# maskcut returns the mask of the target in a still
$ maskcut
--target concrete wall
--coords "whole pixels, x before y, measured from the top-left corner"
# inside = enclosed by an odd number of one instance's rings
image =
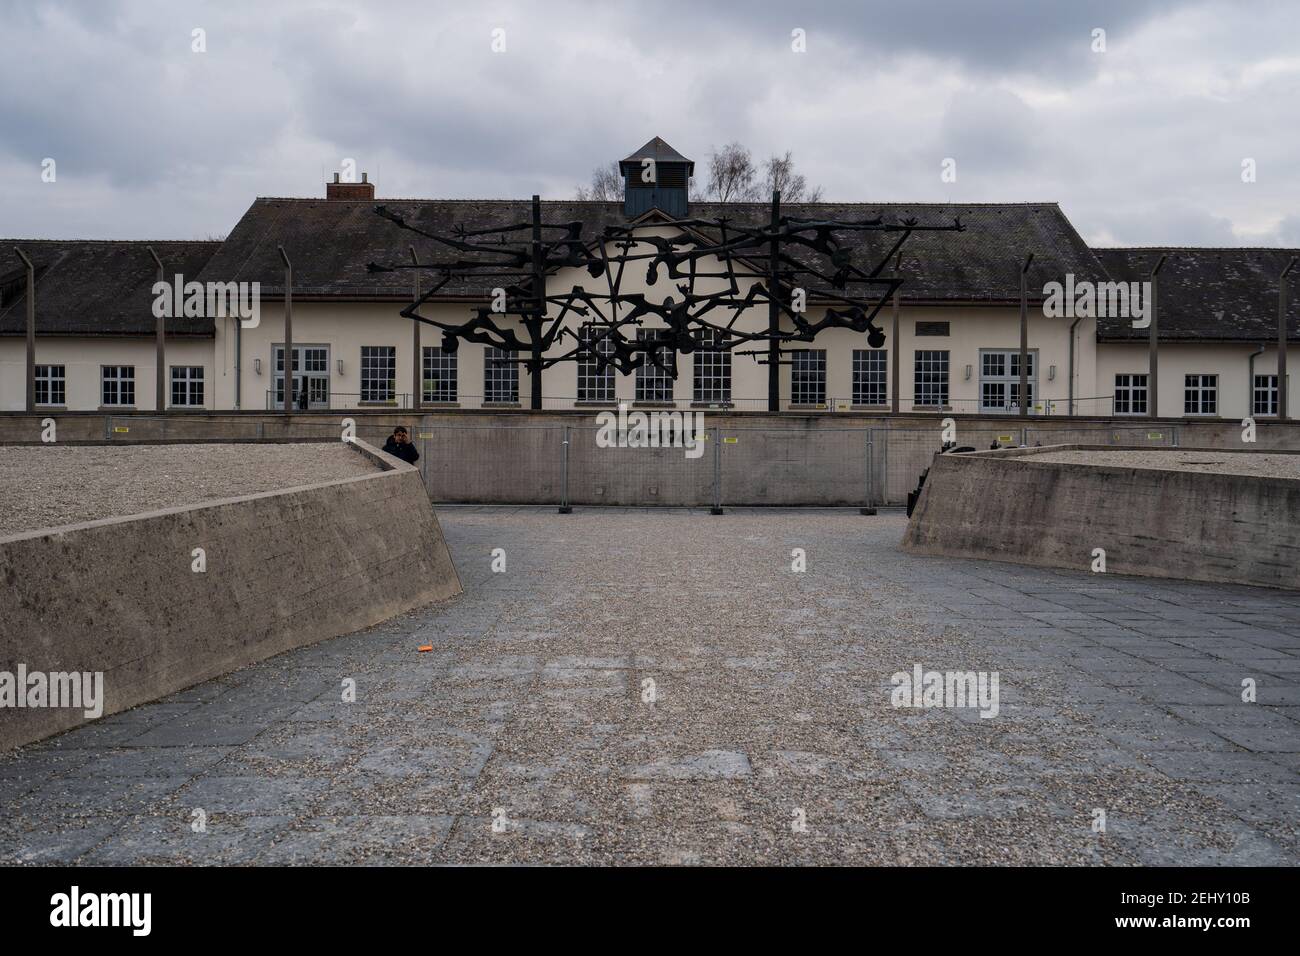
[[[986,559],[1090,571],[1095,548],[1105,549],[1106,572],[1300,589],[1300,480],[1162,470],[1036,462],[1036,453],[1094,446],[1064,445],[935,457],[919,501],[902,541],[903,549],[913,553]]]
[[[30,672],[104,672],[105,714],[120,711],[291,649],[371,626],[396,614],[460,593],[460,583],[417,470],[360,442],[355,447],[387,470],[351,479],[0,538],[0,671],[15,673],[19,662]],[[32,741],[86,722],[81,709],[0,709],[0,750]],[[206,572],[194,573],[191,554],[198,546],[206,551]]]

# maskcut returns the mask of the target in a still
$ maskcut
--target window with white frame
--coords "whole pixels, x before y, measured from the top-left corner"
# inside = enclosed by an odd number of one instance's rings
[[[133,366],[101,366],[101,405],[106,406],[133,406],[135,402],[135,370]]]
[[[361,346],[361,367],[360,402],[390,402],[395,400],[396,358],[396,348],[392,346]]]
[[[673,402],[673,384],[672,371],[675,367],[676,352],[670,345],[647,350],[645,363],[636,369],[635,401],[656,402]],[[655,342],[667,340],[670,331],[664,329],[647,329],[641,328],[636,331],[638,340],[644,342]]]
[[[731,351],[722,347],[727,341],[726,333],[721,329],[706,328],[699,330],[696,336],[696,350],[693,355],[694,370],[693,401],[702,404],[724,404],[731,402],[732,374]]]
[[[980,350],[980,410],[986,412],[1012,411],[1020,409],[1020,350]],[[1036,352],[1030,351],[1027,356],[1028,400],[1031,406],[1036,389]]]
[[[183,407],[200,407],[204,405],[204,369],[200,366],[171,366],[171,405]]]
[[[510,404],[519,403],[519,365],[516,360],[517,352],[489,346],[485,348],[484,393],[484,401],[489,403]]]
[[[429,403],[453,403],[457,401],[458,370],[457,361],[458,352],[446,352],[440,347],[424,347],[422,358],[422,401]]]
[[[1133,415],[1148,414],[1148,375],[1144,373],[1116,373],[1115,378],[1113,409],[1115,415]]]
[[[859,350],[852,352],[852,405],[882,406],[888,404],[887,377],[887,351],[882,349]]]
[[[329,347],[321,345],[295,345],[293,349],[292,368],[293,391],[291,397],[291,405],[302,408],[304,383],[307,391],[305,398],[309,408],[325,408],[329,406]],[[273,401],[275,407],[282,407],[284,399],[284,344],[273,344]]]
[[[949,405],[949,350],[916,350],[914,354],[914,392],[913,405],[923,407],[943,407]]]
[[[66,390],[65,365],[35,365],[35,401],[37,405],[62,406],[66,404]]]
[[[1217,375],[1205,374],[1187,374],[1185,380],[1184,413],[1190,415],[1217,415]]]
[[[817,406],[826,404],[826,349],[799,349],[791,351],[791,405]]]
[[[1252,414],[1259,416],[1278,415],[1279,409],[1278,375],[1255,375],[1253,380],[1252,395]]]
[[[612,357],[615,351],[613,342],[606,333],[607,329],[594,323],[584,323],[579,330],[579,338],[585,356],[577,362],[577,400],[583,402],[613,402],[615,398],[615,368],[607,363],[601,368],[599,356]]]

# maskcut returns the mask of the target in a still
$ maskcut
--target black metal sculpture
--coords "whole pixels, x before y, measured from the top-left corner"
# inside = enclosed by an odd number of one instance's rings
[[[729,351],[746,344],[766,343],[766,350],[737,351],[769,365],[769,409],[779,410],[778,376],[785,345],[811,342],[825,329],[842,328],[866,334],[870,347],[881,348],[886,336],[873,320],[904,279],[883,271],[915,231],[963,231],[959,218],[945,225],[921,224],[917,219],[824,220],[782,216],[779,193],[774,193],[768,225],[741,224],[729,217],[676,219],[606,227],[599,236],[583,237],[583,222],[542,223],[540,197],[533,196],[531,221],[473,231],[457,225],[447,237],[428,232],[383,205],[374,211],[398,226],[462,255],[434,262],[369,263],[370,271],[418,270],[435,276],[400,314],[442,330],[444,350],[455,351],[461,339],[527,356],[516,360],[531,372],[531,407],[541,409],[541,370],[566,361],[594,361],[598,373],[611,366],[624,375],[648,363],[675,379],[676,363],[665,359],[669,349],[686,355],[700,348]],[[493,289],[489,304],[471,307],[469,319],[455,323],[422,315],[419,309],[455,280]],[[666,279],[674,292],[658,300],[622,289],[626,270],[644,262],[648,286]],[[861,233],[889,233],[894,242],[871,263],[859,264],[862,249],[849,241]],[[583,268],[594,282],[547,294],[547,277],[564,268]],[[739,322],[749,310],[766,304],[768,320],[766,327],[745,329]],[[675,230],[671,238],[644,234],[646,224]],[[574,324],[589,325],[588,335],[577,334]],[[641,328],[657,330],[654,336],[637,336]],[[721,286],[712,292],[700,289],[705,282]]]

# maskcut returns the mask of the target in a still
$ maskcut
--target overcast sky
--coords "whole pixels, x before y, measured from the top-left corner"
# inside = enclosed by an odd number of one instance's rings
[[[738,139],[760,156],[792,149],[798,166],[832,201],[1058,201],[1088,242],[1099,244],[1300,245],[1300,2],[974,0],[843,2],[519,2],[188,0],[0,0],[4,37],[0,69],[0,236],[32,238],[202,238],[227,234],[255,196],[323,196],[323,183],[349,157],[376,182],[380,197],[477,198],[570,198],[598,163],[620,158],[656,134],[703,167],[711,148]],[[944,159],[955,159],[956,182],[940,180]],[[793,30],[805,31],[806,53],[792,50]],[[53,183],[41,178],[45,159],[55,160]],[[1246,159],[1254,160],[1255,182],[1242,182]],[[196,28],[204,31],[207,52],[194,52]],[[504,30],[505,51],[491,49],[497,29]],[[1105,52],[1095,52],[1097,29],[1105,30]]]

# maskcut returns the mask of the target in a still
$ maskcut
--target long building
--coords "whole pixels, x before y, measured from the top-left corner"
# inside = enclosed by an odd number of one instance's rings
[[[336,176],[321,198],[257,198],[223,242],[119,242],[0,239],[0,411],[27,408],[27,261],[35,278],[35,363],[32,396],[37,411],[263,410],[283,407],[285,258],[292,264],[293,401],[295,409],[527,407],[531,374],[509,354],[468,342],[444,351],[441,332],[398,315],[412,298],[412,273],[372,271],[368,264],[436,255],[432,242],[416,241],[374,212],[377,202],[438,235],[529,221],[530,200],[376,199],[373,182],[343,183]],[[861,332],[828,329],[780,366],[780,408],[803,412],[1019,414],[1021,271],[1028,255],[1028,414],[1226,418],[1278,415],[1279,280],[1297,250],[1233,248],[1089,248],[1056,204],[784,204],[785,215],[813,219],[962,219],[964,232],[916,233],[903,248],[899,300],[881,312],[886,345],[873,349]],[[600,407],[622,402],[656,407],[768,409],[768,368],[746,355],[705,347],[674,357],[676,379],[650,364],[625,377],[591,362],[557,364],[542,373],[543,408]],[[654,157],[661,173],[654,190],[632,180],[622,202],[543,201],[544,222],[581,222],[594,242],[606,226],[635,224],[638,236],[671,234],[676,219],[721,217],[759,225],[771,214],[768,203],[697,203],[687,193],[693,164],[657,137],[622,161],[628,172]],[[255,324],[225,310],[164,317],[161,350],[154,286],[161,279],[171,286],[189,282],[260,289],[260,313]],[[492,289],[461,283],[444,287],[422,311],[456,323],[489,301]],[[1155,349],[1148,326],[1122,307],[1159,265]],[[557,269],[548,278],[548,293],[593,281],[581,270]],[[666,281],[651,287],[641,276],[636,292],[672,294]],[[1299,268],[1288,278],[1291,303],[1300,298]],[[1297,341],[1296,308],[1291,310],[1285,339]],[[766,327],[766,309],[741,321]],[[1296,409],[1297,390],[1288,384],[1288,410]],[[1092,308],[1085,308],[1076,290],[1090,290]],[[863,254],[880,254],[882,247],[866,242]]]

